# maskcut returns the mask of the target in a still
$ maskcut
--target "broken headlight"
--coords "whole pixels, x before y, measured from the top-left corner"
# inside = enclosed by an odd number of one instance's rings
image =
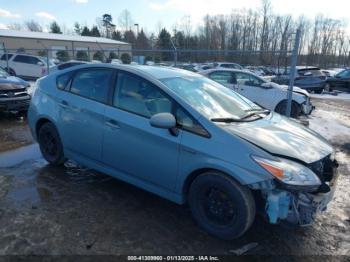
[[[263,168],[271,174],[279,181],[291,188],[296,188],[300,189],[304,188],[310,190],[315,189],[321,185],[321,182],[317,175],[310,169],[303,165],[296,162],[281,158],[276,158],[276,160],[267,159],[255,156],[252,156],[255,161]]]

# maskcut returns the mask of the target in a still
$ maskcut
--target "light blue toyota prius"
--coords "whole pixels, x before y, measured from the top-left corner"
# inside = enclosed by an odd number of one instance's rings
[[[316,133],[292,120],[263,108],[231,90],[203,76],[179,69],[161,67],[100,64],[89,64],[60,71],[38,80],[28,114],[29,123],[33,136],[38,142],[44,158],[52,165],[61,165],[69,158],[87,167],[107,174],[179,204],[188,204],[195,220],[206,232],[223,239],[238,238],[248,230],[255,218],[256,212],[260,213],[271,223],[287,222],[298,225],[310,225],[319,211],[325,210],[334,193],[337,176],[337,165],[332,148],[326,140]]]

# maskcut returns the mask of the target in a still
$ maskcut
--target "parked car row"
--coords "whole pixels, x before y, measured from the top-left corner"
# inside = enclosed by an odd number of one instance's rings
[[[87,167],[120,179],[178,204],[188,204],[194,219],[206,232],[223,239],[233,239],[241,236],[250,228],[258,211],[272,224],[283,222],[301,226],[310,225],[314,220],[317,213],[326,209],[333,196],[337,178],[337,164],[332,146],[318,134],[294,121],[264,108],[238,93],[230,90],[234,85],[255,92],[265,92],[275,88],[278,96],[282,91],[276,85],[245,71],[234,69],[213,69],[197,74],[183,70],[165,67],[106,64],[85,64],[58,71],[38,80],[36,89],[28,114],[28,120],[33,137],[38,141],[43,156],[51,165],[62,165],[67,159],[71,159]],[[297,92],[292,99],[300,99]],[[304,90],[301,96],[306,100]],[[208,75],[212,80],[202,75]]]

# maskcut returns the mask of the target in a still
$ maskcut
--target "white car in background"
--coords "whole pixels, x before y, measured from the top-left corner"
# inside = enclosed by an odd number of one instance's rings
[[[236,63],[222,62],[217,62],[219,63],[214,63],[214,68],[221,69],[221,68],[230,69],[236,69],[243,70],[244,68],[240,65]]]
[[[252,73],[243,70],[225,69],[213,69],[209,70],[203,71],[199,74],[201,74],[233,90],[237,92],[259,105],[265,108],[279,113],[285,115],[286,112],[287,96],[288,87],[270,82]],[[293,89],[291,116],[295,118],[301,115],[309,115],[314,108],[311,103],[309,93],[306,91],[295,86]]]
[[[56,72],[60,70],[63,70],[71,67],[80,65],[84,64],[88,64],[90,62],[84,61],[74,60],[70,60],[65,62],[64,62],[54,66],[52,66],[49,68],[49,72],[50,74]]]
[[[111,62],[111,64],[123,64],[123,62],[119,59],[112,59]]]
[[[39,78],[46,75],[48,70],[47,59],[43,57],[25,54],[19,53],[10,53],[6,54],[3,54],[0,59],[0,66],[6,70],[8,69],[9,74],[20,77],[34,79]],[[49,59],[49,66],[54,66],[53,62]],[[7,54],[7,59],[5,58]]]

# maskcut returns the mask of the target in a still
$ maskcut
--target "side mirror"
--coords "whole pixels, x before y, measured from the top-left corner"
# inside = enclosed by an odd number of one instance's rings
[[[40,61],[36,63],[38,64],[36,65],[43,66],[44,66],[44,63]]]
[[[265,82],[267,83],[264,83],[260,86],[265,89],[269,89],[273,88],[270,82]]]
[[[159,113],[154,115],[153,115],[150,120],[151,127],[152,126],[158,128],[167,129],[171,129],[175,127],[176,127],[176,120],[174,116],[170,113]]]

